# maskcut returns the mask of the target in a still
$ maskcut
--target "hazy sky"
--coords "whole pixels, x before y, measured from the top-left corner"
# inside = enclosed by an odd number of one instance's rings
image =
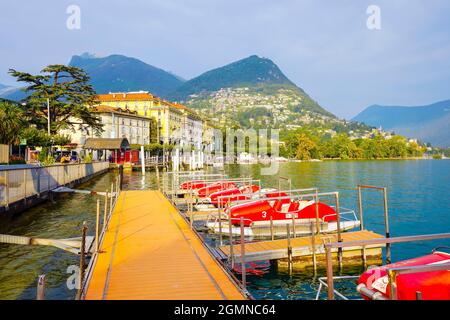
[[[60,0],[20,1],[2,0],[0,6],[0,83],[14,85],[14,80],[6,74],[9,67],[13,67],[21,71],[36,72],[46,65],[53,63],[68,63],[72,55],[87,52],[103,55],[117,53],[135,57],[188,79],[208,70],[254,54],[272,59],[288,77],[307,92],[323,106],[339,116],[349,118],[371,104],[403,105],[420,105],[450,98],[450,0],[410,0],[370,1],[356,0],[322,1],[190,0],[173,1],[169,0],[100,1]],[[368,16],[366,12],[368,5],[378,5],[381,11],[381,30],[369,30],[366,25]],[[81,30],[71,30],[66,27],[68,5],[78,5],[81,10]]]

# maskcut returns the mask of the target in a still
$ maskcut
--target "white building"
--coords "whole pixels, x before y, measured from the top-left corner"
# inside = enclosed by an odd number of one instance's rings
[[[68,129],[61,131],[61,133],[70,135],[73,143],[77,144],[79,148],[84,144],[87,138],[127,138],[130,144],[137,144],[144,145],[150,143],[150,126],[151,118],[140,116],[135,112],[107,106],[101,105],[99,106],[95,106],[92,112],[99,116],[103,125],[103,132],[98,134],[97,134],[89,127],[79,121],[74,120],[74,130],[70,130]]]

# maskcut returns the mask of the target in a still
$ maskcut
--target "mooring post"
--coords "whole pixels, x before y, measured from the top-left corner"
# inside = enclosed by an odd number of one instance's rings
[[[361,187],[362,186],[358,185],[358,207],[360,219],[360,230],[364,230],[363,215],[362,200],[362,196]]]
[[[320,231],[320,225],[319,208],[319,200],[318,191],[316,190],[315,202],[316,224],[316,231],[319,235]]]
[[[245,242],[244,225],[244,221],[242,216],[241,215],[240,222],[240,226],[241,246],[241,264],[242,280],[242,284],[245,291],[246,288],[246,276],[245,257]]]
[[[229,253],[231,261],[231,268],[234,268],[234,257],[233,242],[232,225],[231,214],[228,214],[229,233],[229,237],[230,247]],[[229,209],[228,205],[227,208]],[[229,210],[228,211],[229,213]]]
[[[338,242],[342,242],[342,238],[340,224],[340,207],[339,194],[337,191],[335,194],[336,215],[337,221],[336,219],[337,226],[337,230]],[[338,257],[339,267],[342,268],[342,252],[343,252],[342,248],[339,247],[338,250]]]
[[[37,291],[36,300],[45,300],[45,288],[46,282],[45,275],[40,275],[38,278],[37,287]]]
[[[292,272],[292,251],[290,235],[290,228],[289,224],[286,224],[287,242],[288,263],[288,271],[290,275]]]
[[[385,226],[386,238],[390,238],[389,223],[388,211],[387,194],[387,189],[385,186],[383,189],[384,209]],[[389,264],[391,261],[391,245],[392,244],[388,243],[386,245],[386,259]]]
[[[98,239],[99,235],[100,214],[100,199],[97,199],[96,217],[96,223],[95,240],[95,251],[98,252],[99,248],[99,243]]]
[[[334,300],[334,286],[333,273],[332,256],[331,247],[324,245],[326,254],[326,262],[327,278],[328,296],[328,300]]]
[[[221,247],[223,243],[222,230],[222,214],[221,216],[222,209],[221,202],[221,198],[219,198],[218,218],[219,226],[219,243]]]
[[[123,165],[119,165],[119,186],[121,191],[123,188],[123,174],[124,170]]]
[[[271,239],[273,242],[274,238],[274,231],[273,218],[274,217],[270,216],[270,229]]]
[[[295,219],[295,215],[293,212],[292,217],[292,222],[293,234],[293,238],[297,237],[296,236],[296,232]]]
[[[317,260],[316,253],[315,236],[314,224],[312,221],[310,225],[311,239],[312,253],[313,263],[313,267],[314,273],[316,272],[317,268]]]
[[[358,194],[358,206],[360,221],[360,229],[361,231],[364,230],[363,214],[362,201],[362,189],[360,185],[357,186]],[[362,246],[361,254],[362,256],[363,264],[364,268],[366,267],[367,263],[366,257],[366,253],[365,246]]]
[[[110,203],[110,209],[109,216],[112,212],[113,208],[113,198],[114,192],[113,187],[113,183],[111,183],[111,188]]]
[[[103,226],[103,230],[105,230],[107,220],[108,210],[108,199],[109,195],[108,188],[105,193],[105,200],[104,209]]]
[[[79,287],[77,295],[77,300],[81,299],[82,292],[83,288],[84,279],[85,265],[85,245],[87,230],[88,229],[86,221],[83,222],[80,250],[80,262],[79,283]]]
[[[388,270],[388,276],[390,292],[390,300],[396,300],[398,299],[397,294],[397,287],[396,278],[397,276],[396,271],[389,269]]]
[[[160,181],[159,172],[159,168],[158,163],[157,163],[155,168],[157,181],[157,186],[158,190],[162,189],[160,187]]]

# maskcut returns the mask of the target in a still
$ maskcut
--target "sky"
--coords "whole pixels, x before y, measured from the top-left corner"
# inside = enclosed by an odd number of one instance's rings
[[[36,73],[48,64],[60,63],[67,64],[72,55],[88,52],[101,56],[120,54],[130,56],[189,79],[206,71],[255,54],[272,59],[288,77],[324,107],[340,117],[349,119],[370,105],[423,105],[450,98],[450,1],[446,0],[385,0],[341,0],[337,1],[315,0],[163,0],[105,1],[57,0],[23,1],[1,0],[0,8],[0,84],[17,85],[7,73],[9,68]],[[80,8],[80,29],[67,28],[67,21],[72,15],[67,10],[72,4]],[[373,20],[373,11],[367,12],[370,5],[378,6],[380,19]],[[376,22],[377,29],[367,27],[367,19]]]

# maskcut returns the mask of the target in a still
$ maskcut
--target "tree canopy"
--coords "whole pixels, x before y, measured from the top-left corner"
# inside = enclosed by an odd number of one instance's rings
[[[21,129],[25,126],[25,120],[24,113],[21,107],[17,104],[11,102],[5,101],[0,101],[0,144],[16,144],[19,142]]]
[[[25,111],[31,121],[39,129],[46,129],[49,116],[51,125],[50,130],[51,134],[57,134],[60,129],[74,129],[75,124],[73,120],[80,120],[86,128],[90,128],[97,133],[102,131],[102,125],[99,118],[89,111],[89,107],[96,103],[95,96],[96,94],[89,82],[89,77],[84,70],[76,67],[55,64],[45,67],[40,74],[35,75],[10,69],[9,73],[18,80],[17,81],[29,84],[24,90],[31,94],[24,100],[25,106]],[[50,115],[48,115],[47,108],[47,98],[50,106]]]
[[[329,158],[330,159],[371,159],[392,158],[421,157],[426,148],[413,141],[409,142],[404,136],[395,135],[387,139],[379,135],[369,138],[352,139],[345,133],[339,133],[332,136],[303,128],[298,130],[282,134],[282,139],[285,143],[284,147],[280,150],[282,156],[303,160]]]

